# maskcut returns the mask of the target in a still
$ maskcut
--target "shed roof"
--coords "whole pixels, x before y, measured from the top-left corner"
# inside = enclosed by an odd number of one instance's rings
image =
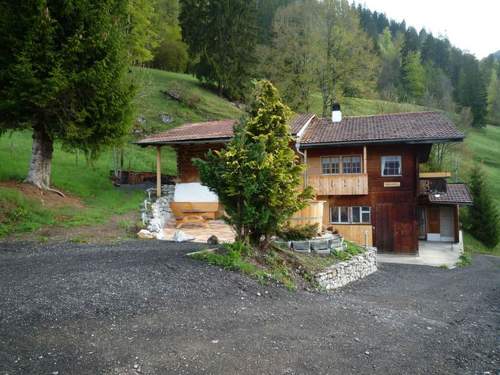
[[[438,194],[429,194],[428,197],[430,203],[439,204],[452,204],[469,205],[473,203],[472,197],[467,186],[462,183],[448,183],[447,186],[447,192]]]

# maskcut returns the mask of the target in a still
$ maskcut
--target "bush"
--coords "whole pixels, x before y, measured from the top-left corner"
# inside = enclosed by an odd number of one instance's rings
[[[291,226],[287,225],[280,230],[277,234],[279,237],[286,241],[297,241],[310,239],[318,235],[318,223],[314,224],[308,224],[300,226]]]

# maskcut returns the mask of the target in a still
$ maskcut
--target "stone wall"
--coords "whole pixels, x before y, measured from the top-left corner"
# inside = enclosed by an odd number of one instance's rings
[[[148,198],[145,199],[141,214],[143,223],[147,228],[147,230],[155,234],[158,239],[158,236],[162,237],[163,233],[162,230],[167,222],[173,216],[170,207],[170,203],[173,199],[175,189],[175,185],[162,185],[162,196],[158,199],[155,200],[155,193],[148,192]]]
[[[368,248],[367,251],[362,254],[354,256],[351,259],[347,261],[337,263],[327,268],[323,271],[315,275],[315,279],[322,288],[329,290],[338,288],[346,285],[349,283],[365,277],[376,271],[377,271],[377,252],[376,248]]]

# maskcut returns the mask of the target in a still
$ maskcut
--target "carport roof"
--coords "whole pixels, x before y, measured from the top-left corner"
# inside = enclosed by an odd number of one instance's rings
[[[467,186],[462,183],[447,183],[447,192],[438,194],[429,194],[428,197],[430,203],[437,204],[448,204],[471,205],[473,202],[472,197]]]

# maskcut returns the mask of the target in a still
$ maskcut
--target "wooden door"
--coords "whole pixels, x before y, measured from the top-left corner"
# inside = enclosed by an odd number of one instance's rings
[[[419,235],[419,239],[425,240],[426,238],[426,211],[425,207],[418,207],[417,210],[418,223]]]
[[[376,204],[376,223],[375,227],[376,237],[376,246],[378,251],[385,252],[394,252],[394,238],[392,214],[392,205],[393,204],[389,203]]]

